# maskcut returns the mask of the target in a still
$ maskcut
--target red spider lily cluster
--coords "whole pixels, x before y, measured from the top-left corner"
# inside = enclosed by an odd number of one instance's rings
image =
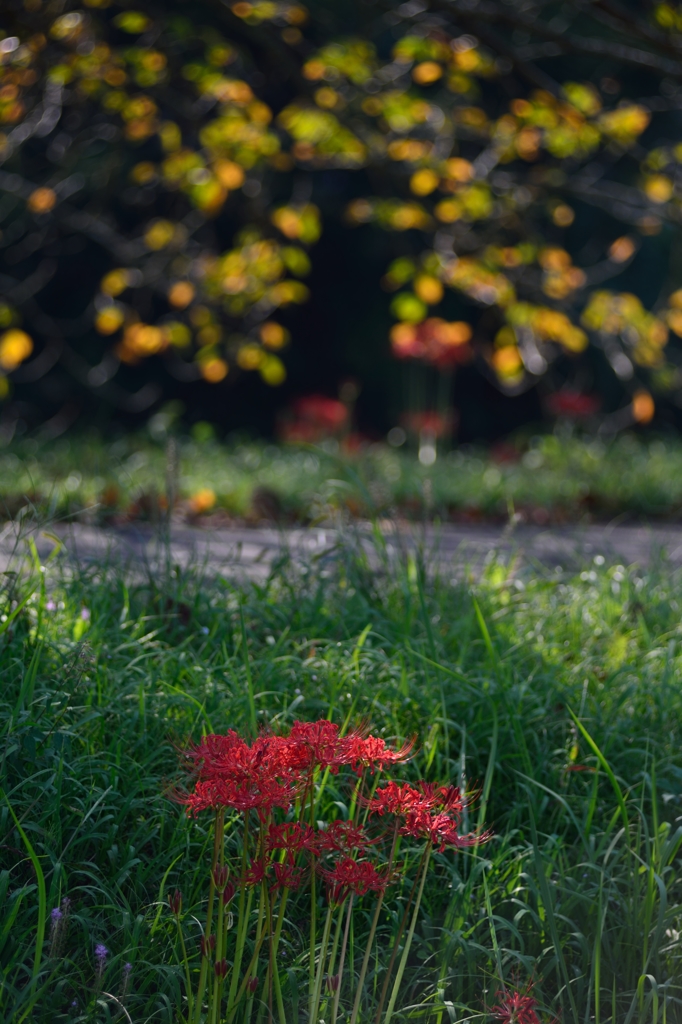
[[[458,847],[476,846],[492,837],[491,833],[462,835],[459,831],[464,809],[468,802],[467,796],[460,791],[459,787],[435,785],[421,781],[416,788],[407,784],[401,785],[390,781],[387,786],[377,791],[368,804],[370,811],[379,815],[392,814],[403,821],[399,828],[401,834],[428,840],[442,852],[447,846]]]
[[[490,1009],[490,1013],[502,1024],[542,1024],[537,1012],[538,1002],[531,994],[532,986],[530,982],[523,991],[509,989],[497,994],[498,1003]],[[549,1024],[558,1024],[558,1019],[554,1018]]]
[[[283,415],[279,423],[278,432],[281,440],[291,443],[316,443],[328,437],[342,434],[349,426],[350,413],[349,407],[340,400],[314,394],[297,399]]]
[[[286,809],[308,792],[316,770],[327,770],[336,775],[343,766],[358,774],[366,770],[373,772],[407,760],[413,746],[408,743],[398,750],[390,750],[382,739],[357,733],[341,736],[338,725],[325,720],[312,723],[295,722],[288,737],[263,733],[250,745],[232,729],[226,735],[209,735],[185,753],[197,773],[194,789],[184,801],[193,813],[208,809],[229,808],[241,811],[256,810],[263,821],[275,808]]]
[[[206,925],[199,941],[198,983],[195,997],[191,980],[192,968],[186,955],[179,894],[171,898],[186,967],[187,1016],[190,1024],[209,1021],[248,1019],[255,993],[261,983],[261,1004],[276,1001],[281,1024],[286,1016],[277,956],[289,897],[300,902],[303,890],[309,890],[309,943],[299,959],[307,962],[310,1020],[317,1020],[332,999],[331,1020],[334,1024],[344,987],[343,969],[353,902],[374,895],[374,921],[356,992],[351,1024],[356,1022],[369,952],[388,885],[400,881],[408,867],[396,865],[396,851],[404,837],[419,842],[419,887],[412,911],[415,922],[431,851],[474,846],[489,839],[489,834],[465,835],[459,832],[468,798],[457,787],[419,782],[414,785],[380,781],[378,774],[409,761],[413,743],[396,748],[360,729],[345,733],[333,722],[322,720],[315,722],[295,722],[288,734],[262,733],[249,743],[233,729],[223,735],[209,735],[182,753],[192,786],[173,795],[193,817],[207,810],[215,815],[213,858],[207,874],[209,893]],[[349,787],[349,817],[319,821],[328,784]],[[404,964],[398,970],[388,1012],[392,1012]],[[326,891],[326,901],[321,901],[320,881]],[[337,978],[334,989],[323,979]],[[267,960],[265,975],[259,970]]]
[[[409,432],[419,435],[431,435],[436,439],[450,436],[456,424],[455,418],[451,412],[443,414],[435,411],[413,411],[401,416],[401,422]]]
[[[437,317],[431,317],[418,324],[402,322],[394,326],[391,331],[391,345],[393,355],[401,359],[413,358],[443,369],[461,363],[470,362],[473,353],[468,343],[472,336],[471,326],[464,322],[447,322]]]
[[[541,1024],[535,1010],[538,1004],[533,996],[515,991],[509,991],[498,995],[500,1002],[492,1008],[492,1013],[501,1024]]]

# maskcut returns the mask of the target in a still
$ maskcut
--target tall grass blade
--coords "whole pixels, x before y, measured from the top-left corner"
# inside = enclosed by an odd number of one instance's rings
[[[32,845],[20,823],[9,800],[4,792],[0,790],[4,798],[16,828],[25,846],[35,872],[38,892],[38,919],[35,934],[35,951],[32,972],[31,992],[35,994],[35,988],[40,971],[47,913],[47,902],[45,878],[39,859]]]
[[[618,804],[627,842],[629,842],[629,821],[627,809],[623,793],[614,773],[604,755],[583,724],[569,706],[568,710],[575,724],[578,728],[607,775],[614,791]]]

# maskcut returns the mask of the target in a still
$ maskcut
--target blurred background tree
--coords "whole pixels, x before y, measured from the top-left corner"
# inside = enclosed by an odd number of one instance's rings
[[[438,436],[491,437],[546,416],[597,422],[614,431],[635,423],[678,424],[682,399],[682,282],[680,278],[682,6],[599,0],[578,4],[506,0],[410,0],[399,5],[376,2],[164,2],[6,0],[0,49],[0,289],[0,427],[7,438],[18,423],[41,424],[55,436],[76,421],[133,425],[157,412],[269,433],[279,421],[295,437],[285,409],[310,392],[341,399],[367,433],[418,434],[426,462]],[[344,423],[343,412],[330,407],[323,415]]]

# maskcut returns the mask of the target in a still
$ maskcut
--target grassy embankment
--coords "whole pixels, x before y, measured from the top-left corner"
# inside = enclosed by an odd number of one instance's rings
[[[111,443],[83,436],[42,443],[32,439],[21,441],[0,452],[0,513],[15,515],[32,506],[42,517],[67,516],[95,522],[154,519],[164,516],[170,494],[177,517],[201,522],[259,521],[306,522],[328,519],[342,510],[358,516],[384,515],[462,520],[505,520],[516,512],[526,521],[539,524],[583,520],[679,518],[682,508],[682,444],[676,441],[644,440],[627,434],[610,445],[578,439],[538,438],[526,450],[509,445],[489,451],[466,448],[443,454],[433,466],[422,466],[412,452],[376,444],[352,454],[333,454],[333,445],[307,450],[255,443],[227,444],[180,439],[169,458],[168,447],[143,438],[127,438]]]

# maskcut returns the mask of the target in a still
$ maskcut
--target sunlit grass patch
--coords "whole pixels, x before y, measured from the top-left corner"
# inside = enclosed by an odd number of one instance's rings
[[[191,570],[131,583],[112,565],[5,577],[0,622],[3,736],[0,871],[2,969],[1,1014],[10,1021],[125,1020],[174,1022],[187,1016],[186,987],[169,895],[183,891],[183,930],[193,973],[197,973],[211,839],[208,819],[192,823],[167,793],[178,780],[177,748],[207,732],[250,731],[252,721],[281,732],[296,719],[364,723],[391,745],[417,735],[417,753],[400,775],[476,788],[480,794],[462,828],[493,827],[494,839],[481,849],[436,853],[405,972],[397,1016],[440,1022],[485,1017],[505,984],[523,991],[530,981],[541,1013],[575,1022],[679,1019],[682,894],[679,877],[682,699],[679,689],[682,585],[663,565],[646,571],[595,561],[578,573],[515,574],[494,562],[474,587],[426,577],[418,564],[377,573],[349,544],[326,573],[283,565],[263,584],[236,584]],[[373,1021],[408,891],[401,887],[382,909],[364,983],[363,1018]],[[307,925],[293,913],[283,929],[279,978],[287,1020],[306,1019],[297,936]],[[365,896],[348,941],[347,972],[358,977],[373,908]],[[348,788],[331,778],[322,801],[325,816],[348,817]],[[341,990],[339,1020],[350,1015],[350,987]]]

